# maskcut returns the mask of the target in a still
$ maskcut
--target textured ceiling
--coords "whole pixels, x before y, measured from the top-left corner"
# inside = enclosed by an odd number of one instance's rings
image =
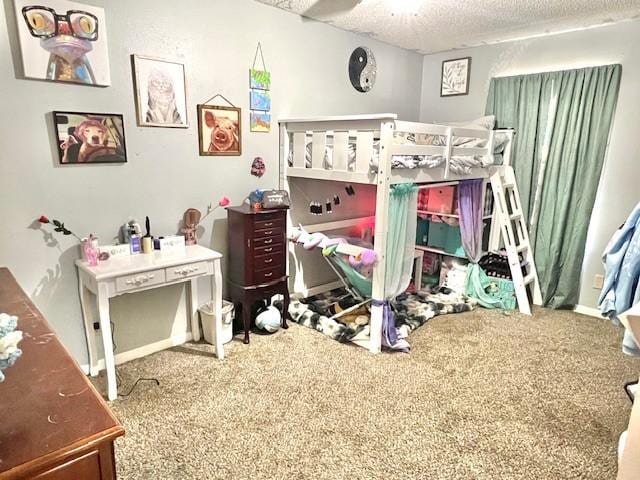
[[[257,0],[262,3],[274,6],[394,45],[425,54],[502,42],[523,38],[597,26],[640,17],[640,0]],[[402,13],[397,9],[412,4],[416,5],[415,13]]]

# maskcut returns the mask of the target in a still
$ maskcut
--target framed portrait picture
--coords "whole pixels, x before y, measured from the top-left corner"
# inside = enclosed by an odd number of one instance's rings
[[[440,97],[466,95],[469,93],[469,88],[471,57],[462,58],[447,60],[442,62],[441,89]]]
[[[136,96],[137,122],[139,126],[188,128],[185,69],[183,64],[168,60],[137,55],[132,55]]]
[[[241,108],[212,105],[206,105],[202,104],[197,106],[199,151],[201,156],[215,156],[220,155],[237,156],[241,155]]]
[[[53,116],[60,164],[123,163],[127,161],[123,118],[122,114],[68,112],[54,111]]]
[[[96,6],[64,0],[14,0],[17,23],[17,27],[25,77],[53,81],[68,82],[98,86],[110,86],[110,75],[105,16],[104,9]]]

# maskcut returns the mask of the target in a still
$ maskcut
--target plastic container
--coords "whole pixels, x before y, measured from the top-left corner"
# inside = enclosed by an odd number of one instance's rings
[[[464,256],[465,254],[464,249],[462,243],[461,235],[459,226],[449,226],[448,228],[444,250],[447,252],[457,256]]]
[[[429,246],[444,249],[447,242],[448,233],[449,227],[446,223],[440,222],[430,222],[428,232],[428,239],[427,243]]]
[[[416,245],[427,245],[427,241],[429,228],[429,221],[425,219],[417,219],[416,238]]]
[[[451,214],[454,210],[454,206],[455,188],[452,186],[447,186],[443,187],[438,187],[430,188],[427,204],[429,212]]]
[[[215,318],[213,302],[210,302],[199,307],[200,316],[202,325],[204,339],[211,344],[215,344]],[[223,344],[230,342],[233,336],[233,329],[234,307],[232,303],[225,300],[223,300],[222,311],[222,318],[221,339]]]

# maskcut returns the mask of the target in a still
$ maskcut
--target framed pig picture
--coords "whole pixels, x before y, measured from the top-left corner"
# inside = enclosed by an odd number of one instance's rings
[[[137,55],[132,55],[133,64],[137,112],[137,121],[139,126],[188,128],[185,71],[183,64],[168,60]]]
[[[241,108],[202,104],[197,106],[199,150],[201,156],[216,156],[220,155],[235,156],[241,155]]]
[[[24,77],[50,81],[66,82],[97,86],[110,86],[110,74],[106,25],[104,9],[96,6],[64,0],[14,0]]]
[[[119,114],[73,112],[53,111],[53,117],[60,164],[74,164],[123,163],[127,161],[126,152],[123,115]]]

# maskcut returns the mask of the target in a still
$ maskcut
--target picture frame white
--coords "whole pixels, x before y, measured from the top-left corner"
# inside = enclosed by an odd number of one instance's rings
[[[135,54],[131,56],[132,60],[136,107],[137,126],[146,127],[189,128],[187,105],[187,92],[185,67],[183,63],[156,57]]]

